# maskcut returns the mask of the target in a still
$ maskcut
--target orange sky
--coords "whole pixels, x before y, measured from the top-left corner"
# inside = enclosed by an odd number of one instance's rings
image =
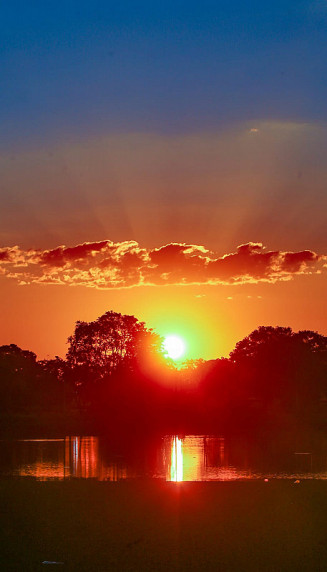
[[[326,279],[323,275],[313,276],[298,276],[295,280],[273,284],[242,285],[230,287],[222,286],[150,286],[99,291],[91,288],[47,285],[18,286],[11,280],[2,280],[1,319],[1,343],[13,343],[37,353],[40,358],[58,355],[64,356],[67,348],[66,339],[73,332],[75,320],[93,320],[109,309],[135,315],[162,335],[176,333],[186,338],[189,348],[187,358],[211,358],[227,356],[237,341],[260,325],[273,325],[290,326],[294,329],[314,329],[326,334],[326,317],[324,313],[324,298],[326,290]]]
[[[325,124],[273,121],[251,121],[212,132],[172,135],[118,133],[60,142],[40,148],[22,148],[1,155],[2,191],[0,263],[1,308],[0,344],[13,343],[36,352],[40,358],[65,354],[67,337],[73,332],[75,320],[93,320],[106,311],[111,310],[134,315],[161,334],[175,333],[185,337],[189,348],[186,358],[212,358],[227,355],[237,341],[260,325],[290,326],[294,329],[313,329],[327,335],[327,317],[323,314],[327,281],[326,264],[326,195],[327,169],[324,158],[327,147],[327,130]]]

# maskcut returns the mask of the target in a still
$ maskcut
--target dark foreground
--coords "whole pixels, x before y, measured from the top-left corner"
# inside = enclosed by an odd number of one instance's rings
[[[327,481],[301,481],[298,485],[291,481],[207,483],[167,483],[159,481],[132,481],[117,483],[86,481],[38,482],[31,480],[8,480],[0,481],[1,528],[3,537],[1,543],[0,569],[4,571],[70,570],[77,571],[190,571],[194,570],[249,571],[318,571],[327,569]],[[45,561],[62,561],[63,565],[40,564]]]

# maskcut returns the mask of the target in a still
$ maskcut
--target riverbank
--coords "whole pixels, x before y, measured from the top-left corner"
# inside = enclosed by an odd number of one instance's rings
[[[2,413],[0,416],[0,439],[35,438],[62,438],[68,435],[94,434],[98,432],[98,428],[96,422],[90,421],[82,411],[76,409],[65,412],[47,411],[36,411],[16,413]]]
[[[33,410],[29,412],[4,413],[0,414],[0,439],[8,440],[17,439],[63,438],[69,435],[103,435],[110,438],[119,434],[121,438],[124,434],[129,440],[131,435],[150,436],[172,434],[178,435],[195,434],[248,435],[255,439],[263,435],[278,436],[292,435],[296,436],[317,433],[326,434],[326,415],[317,415],[316,424],[309,423],[291,416],[280,416],[277,423],[267,422],[254,418],[244,418],[242,422],[236,424],[223,422],[219,419],[167,419],[163,417],[138,417],[126,415],[108,416],[104,421],[86,411],[75,408],[68,411],[43,411]]]
[[[1,527],[3,534],[0,566],[2,570],[38,571],[53,568],[80,572],[129,571],[198,571],[202,570],[243,571],[319,571],[327,568],[327,481],[303,481],[296,484],[292,480],[261,482],[256,481],[220,483],[169,483],[153,480],[112,483],[80,480],[44,482],[4,479],[0,483]],[[65,563],[60,565],[41,564],[45,560]]]

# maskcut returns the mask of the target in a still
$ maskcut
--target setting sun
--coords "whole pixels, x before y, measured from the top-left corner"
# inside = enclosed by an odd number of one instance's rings
[[[167,353],[168,357],[175,360],[180,358],[184,355],[186,347],[185,343],[183,339],[176,335],[167,335],[164,340],[164,348]]]

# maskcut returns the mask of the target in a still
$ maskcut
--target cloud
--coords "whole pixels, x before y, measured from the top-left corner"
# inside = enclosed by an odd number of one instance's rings
[[[0,262],[5,262],[10,260],[9,253],[9,249],[7,249],[3,248],[5,249],[0,249]]]
[[[85,243],[69,248],[61,246],[52,250],[41,252],[39,259],[40,263],[47,266],[60,267],[64,266],[71,261],[86,261],[90,257],[94,257],[96,253],[100,252],[108,246],[108,241],[101,241],[103,242],[91,243]]]
[[[18,246],[0,248],[0,274],[15,280],[22,285],[34,283],[43,284],[74,285],[106,289],[130,287],[144,285],[187,285],[196,284],[227,285],[266,282],[272,283],[283,280],[289,280],[298,275],[315,274],[325,271],[327,258],[309,250],[293,252],[275,250],[269,251],[260,242],[251,242],[238,246],[235,252],[220,256],[200,245],[173,243],[150,249],[142,248],[136,241],[127,241],[115,243],[109,240],[97,242],[87,242],[72,247],[60,246],[51,250],[40,250],[36,249],[22,250]]]

